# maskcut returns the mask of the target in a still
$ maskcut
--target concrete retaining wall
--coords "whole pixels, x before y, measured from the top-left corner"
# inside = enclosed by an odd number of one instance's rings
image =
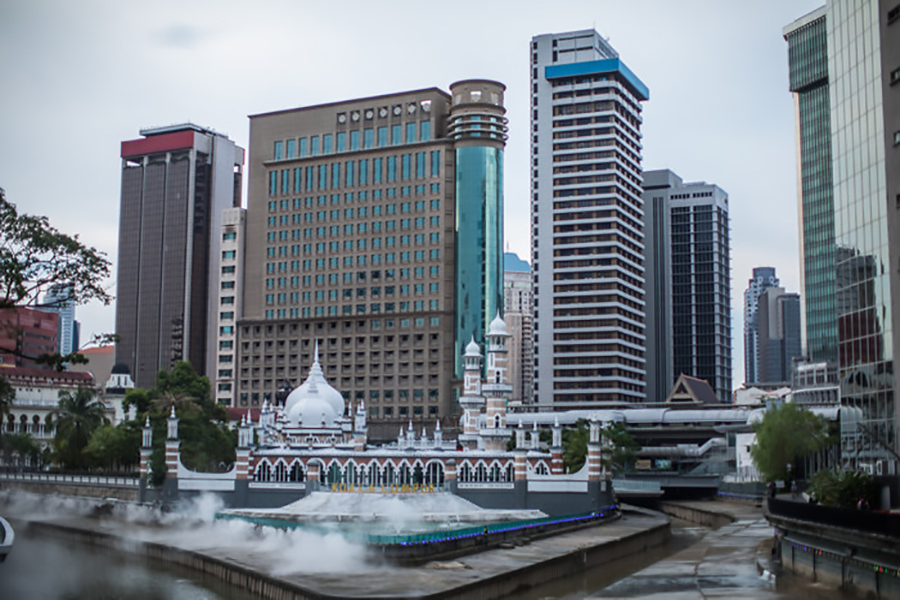
[[[129,487],[117,487],[90,485],[83,485],[67,483],[57,483],[34,481],[17,481],[1,480],[0,489],[14,490],[38,494],[73,496],[95,498],[114,498],[127,501],[138,501],[140,493],[139,488]]]
[[[485,600],[505,597],[562,578],[581,575],[585,570],[597,567],[609,562],[665,543],[670,537],[669,523],[662,523],[648,529],[594,546],[581,548],[564,555],[455,588],[426,595],[421,597],[436,600],[452,599]],[[191,568],[216,577],[233,587],[251,592],[266,600],[297,600],[338,598],[330,595],[317,593],[242,566],[194,552],[154,543],[136,543],[105,533],[55,524],[32,522],[27,526],[48,535],[110,549],[119,552],[127,552],[168,564]]]
[[[727,514],[709,510],[705,510],[690,506],[674,503],[664,502],[659,503],[659,510],[671,516],[696,524],[714,529],[731,524],[736,520],[733,517]]]

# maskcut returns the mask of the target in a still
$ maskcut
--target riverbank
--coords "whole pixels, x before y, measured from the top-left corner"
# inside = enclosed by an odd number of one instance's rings
[[[662,544],[669,536],[669,521],[658,515],[628,512],[618,521],[509,547],[497,548],[454,560],[409,567],[393,566],[342,539],[338,534],[322,535],[305,532],[265,532],[247,525],[211,523],[174,526],[120,517],[99,517],[87,515],[27,514],[26,526],[40,529],[42,533],[103,547],[116,552],[128,552],[170,564],[186,566],[219,576],[223,581],[272,600],[288,600],[298,598],[411,598],[501,598],[559,578],[575,576],[617,558]]]

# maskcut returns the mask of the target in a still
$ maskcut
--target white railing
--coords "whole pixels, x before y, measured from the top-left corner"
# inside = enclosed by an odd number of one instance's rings
[[[139,487],[139,479],[135,477],[113,477],[94,475],[77,475],[42,473],[31,473],[27,472],[15,473],[10,472],[4,473],[0,471],[0,480],[13,481],[23,481],[79,485],[90,485],[112,487]]]

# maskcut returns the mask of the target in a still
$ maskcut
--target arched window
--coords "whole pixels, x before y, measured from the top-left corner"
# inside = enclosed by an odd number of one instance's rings
[[[432,462],[427,466],[425,478],[425,483],[439,487],[443,486],[444,482],[444,469],[442,464],[437,462]]]
[[[276,462],[275,471],[275,482],[282,483],[287,481],[287,469],[285,465],[282,461]]]
[[[403,485],[410,485],[411,481],[411,472],[410,468],[408,464],[404,464],[400,467],[399,478],[398,484]]]
[[[488,480],[487,475],[487,470],[483,462],[479,462],[476,468],[474,482],[484,482]]]
[[[460,468],[458,477],[459,481],[463,483],[467,483],[471,481],[471,470],[469,464],[463,464]]]
[[[499,466],[495,463],[491,468],[490,473],[490,482],[501,482],[501,470]]]
[[[260,482],[267,482],[271,480],[271,468],[268,462],[263,462],[258,465],[256,471],[256,480]]]
[[[299,462],[295,461],[292,465],[290,472],[289,479],[292,482],[303,482],[305,479],[305,475],[302,464]]]
[[[342,475],[339,463],[332,462],[328,470],[328,474],[327,483],[332,484],[338,484],[342,483]]]
[[[357,471],[356,467],[354,463],[349,463],[345,469],[345,482],[349,485],[358,485],[357,476]]]
[[[413,476],[412,483],[415,484],[421,485],[425,482],[424,474],[424,470],[421,463],[417,463],[414,468],[413,472]]]
[[[379,472],[377,464],[373,461],[369,466],[367,470],[368,477],[367,480],[367,485],[371,485],[375,486],[384,485],[379,480]]]

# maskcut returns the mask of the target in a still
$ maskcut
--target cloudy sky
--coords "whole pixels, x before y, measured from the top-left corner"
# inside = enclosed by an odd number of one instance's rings
[[[627,65],[649,86],[651,97],[644,110],[644,169],[671,168],[688,181],[713,181],[730,194],[732,236],[734,384],[743,382],[742,295],[753,266],[774,265],[788,290],[798,290],[798,250],[793,102],[787,90],[786,48],[781,27],[824,3],[820,0],[758,0],[754,2],[715,0],[471,1],[443,2],[262,0],[258,2],[159,0],[150,3],[52,0],[4,0],[0,12],[0,185],[22,212],[47,215],[55,226],[116,257],[120,178],[119,144],[145,127],[191,121],[226,134],[246,148],[249,114],[431,86],[444,88],[460,78],[492,78],[506,83],[511,133],[506,156],[506,241],[509,248],[530,261],[528,231],[528,44],[532,35],[594,27],[609,39]],[[85,336],[114,329],[114,309],[90,305],[76,309]]]

